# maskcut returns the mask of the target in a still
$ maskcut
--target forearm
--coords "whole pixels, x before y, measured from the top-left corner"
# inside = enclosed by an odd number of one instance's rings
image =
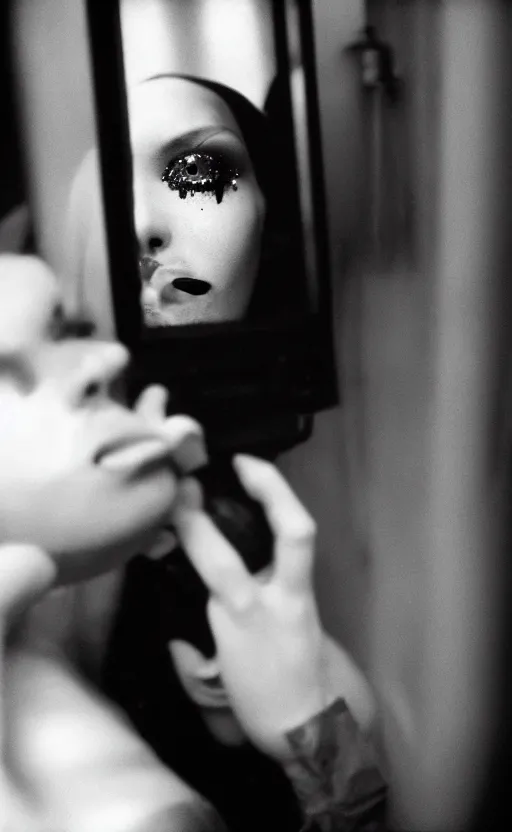
[[[343,700],[339,699],[329,707],[303,725],[288,733],[287,739],[292,753],[290,759],[283,763],[283,767],[293,786],[304,814],[305,824],[302,832],[382,832],[385,828],[385,817],[387,786],[380,771],[376,753],[371,742],[360,730]]]

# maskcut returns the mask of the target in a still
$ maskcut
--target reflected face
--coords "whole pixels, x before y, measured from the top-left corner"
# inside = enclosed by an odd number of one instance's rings
[[[205,322],[233,321],[243,317],[250,301],[259,264],[262,231],[265,213],[265,203],[237,122],[226,103],[215,92],[183,79],[168,77],[147,80],[132,87],[128,94],[130,130],[133,160],[135,220],[141,259],[142,298],[146,325],[152,327]]]
[[[150,543],[166,518],[176,489],[166,444],[138,415],[111,400],[111,387],[127,364],[128,352],[121,345],[79,338],[72,323],[65,316],[56,282],[51,272],[37,259],[3,256],[0,261],[0,541],[34,542],[55,557],[62,581],[75,580],[107,571]]]
[[[180,681],[186,693],[195,704],[207,708],[224,708],[229,706],[229,700],[223,684],[217,658],[207,659],[197,647],[185,641],[179,640],[174,640],[169,643],[169,649]]]
[[[232,709],[229,697],[223,683],[217,658],[207,659],[197,647],[185,641],[173,639],[169,644],[169,651],[182,686],[189,698],[198,706],[204,722],[211,733],[221,744],[229,746],[240,746],[246,741],[246,737]]]

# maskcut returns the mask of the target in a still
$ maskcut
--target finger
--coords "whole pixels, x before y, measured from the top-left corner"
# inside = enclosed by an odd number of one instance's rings
[[[208,459],[202,426],[191,417],[183,415],[174,415],[166,419],[166,411],[169,395],[168,390],[161,385],[150,385],[139,397],[135,406],[135,411],[151,424],[163,432],[170,446],[174,463],[180,472],[188,473],[207,464]]]
[[[270,526],[275,536],[274,553],[275,564],[274,569],[275,580],[290,588],[303,588],[310,579],[312,569],[316,528],[313,520],[276,467],[270,463],[247,455],[237,455],[232,462],[243,486],[252,497],[261,503]]]
[[[171,448],[173,461],[179,470],[185,474],[189,473],[207,464],[208,456],[202,427],[197,421],[188,416],[182,415],[175,415],[168,418],[161,427]]]
[[[136,412],[152,423],[160,424],[165,420],[166,414],[166,408],[169,395],[167,389],[160,385],[151,385],[142,392],[136,401],[135,408]]]
[[[0,618],[4,619],[22,611],[36,601],[44,592],[50,588],[55,580],[57,571],[54,562],[44,551],[34,545],[22,544],[8,544],[0,547]]]
[[[242,610],[251,600],[254,594],[255,584],[236,551],[218,530],[208,515],[204,512],[201,489],[196,480],[188,478],[179,482],[178,495],[173,508],[172,518],[174,525],[184,549],[209,591],[223,603],[233,609]]]

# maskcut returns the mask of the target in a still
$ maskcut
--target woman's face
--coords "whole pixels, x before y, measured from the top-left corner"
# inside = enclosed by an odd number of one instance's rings
[[[265,206],[239,126],[227,104],[211,90],[184,79],[166,77],[147,80],[133,86],[128,93],[130,132],[133,160],[135,218],[141,261],[142,299],[146,325],[152,327],[208,322],[232,321],[243,317],[250,301],[258,268]]]
[[[61,581],[75,580],[107,571],[151,543],[168,516],[176,488],[167,445],[159,434],[141,416],[111,399],[111,388],[128,362],[128,354],[122,345],[78,338],[64,312],[56,281],[50,271],[35,258],[0,257],[0,543],[10,541],[35,544],[45,549],[57,562]]]

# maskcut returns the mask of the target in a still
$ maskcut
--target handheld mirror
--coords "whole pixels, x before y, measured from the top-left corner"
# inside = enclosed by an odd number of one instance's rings
[[[313,412],[336,403],[327,251],[310,3],[266,0],[126,0],[97,3],[80,0],[10,0],[11,38],[30,210],[37,249],[62,278],[70,304],[94,319],[99,336],[117,337],[129,347],[133,360],[127,382],[131,398],[149,383],[162,383],[170,390],[170,410],[190,413],[204,423],[211,450],[283,450],[308,435]]]

